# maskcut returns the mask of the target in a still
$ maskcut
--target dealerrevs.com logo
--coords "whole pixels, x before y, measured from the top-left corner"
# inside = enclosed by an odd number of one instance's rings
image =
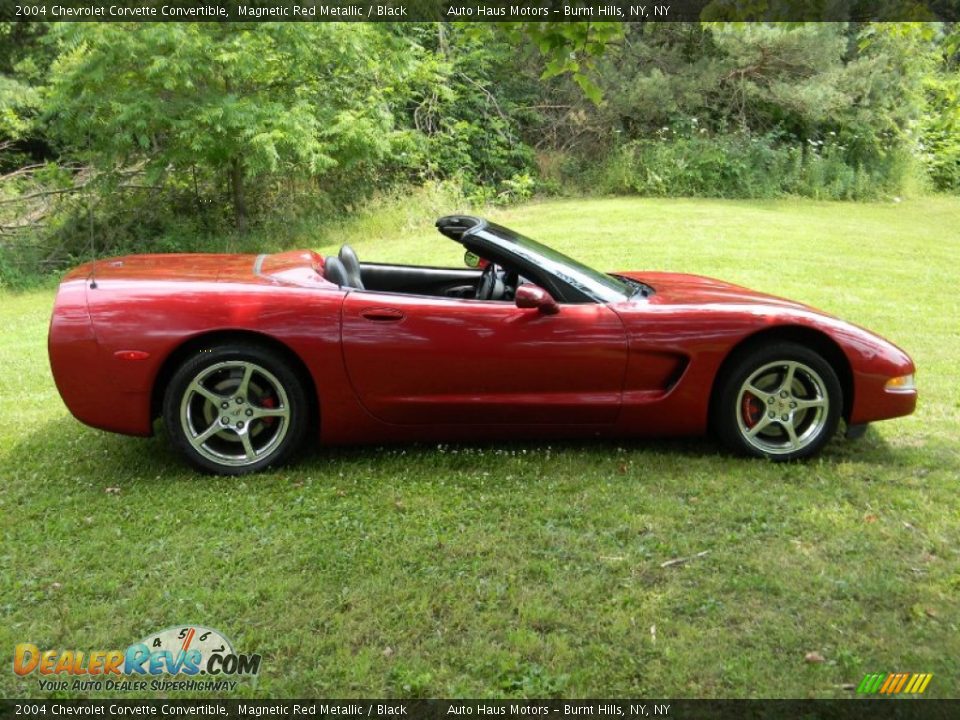
[[[20,677],[37,675],[40,691],[135,691],[158,690],[219,691],[235,689],[239,682],[233,678],[253,677],[259,674],[261,658],[260,654],[240,654],[235,652],[230,641],[218,631],[205,627],[188,625],[168,628],[148,636],[122,650],[76,650],[42,649],[31,643],[20,643],[15,646],[13,670]]]

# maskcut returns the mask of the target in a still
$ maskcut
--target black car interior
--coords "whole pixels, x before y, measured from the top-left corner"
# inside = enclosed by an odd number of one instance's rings
[[[512,301],[520,284],[532,281],[544,288],[554,298],[577,301],[577,297],[565,297],[569,293],[543,270],[496,247],[482,242],[475,236],[477,231],[487,226],[487,222],[479,218],[467,216],[445,216],[435,223],[441,233],[463,245],[470,255],[488,260],[482,269],[471,267],[459,269],[368,263],[360,263],[356,252],[348,245],[342,245],[337,257],[325,258],[324,278],[342,287],[419,295],[501,301]]]
[[[482,270],[425,267],[371,263],[360,263],[356,252],[347,244],[340,249],[338,256],[325,258],[324,278],[342,287],[420,295],[491,300],[512,300],[519,279],[516,273],[508,273],[492,263]]]
[[[456,269],[370,263],[360,263],[355,252],[349,245],[343,245],[336,257],[326,258],[325,278],[341,287],[417,295],[500,301],[515,300],[517,289],[525,283],[532,283],[543,289],[557,302],[572,303],[595,302],[616,292],[618,298],[621,289],[599,286],[587,276],[564,272],[563,255],[558,262],[550,260],[549,248],[526,250],[520,240],[526,240],[528,248],[537,244],[509,230],[476,217],[454,215],[440,218],[435,224],[441,233],[462,245],[467,252],[467,269]],[[633,287],[635,296],[648,297],[653,288],[629,279],[616,277],[624,288]],[[474,263],[480,258],[486,260],[481,270]]]

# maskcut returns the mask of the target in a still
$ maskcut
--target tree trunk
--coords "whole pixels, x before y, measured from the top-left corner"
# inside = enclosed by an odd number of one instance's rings
[[[448,57],[448,48],[445,25],[442,21],[437,23],[438,39],[438,48],[441,56],[445,58]]]
[[[241,234],[245,231],[247,212],[245,204],[243,181],[243,171],[242,164],[238,158],[233,158],[230,163],[230,178],[231,198],[234,212],[236,228]]]

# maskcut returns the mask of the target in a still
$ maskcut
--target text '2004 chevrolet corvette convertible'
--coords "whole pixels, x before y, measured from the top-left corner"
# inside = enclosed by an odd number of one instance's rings
[[[151,436],[155,419],[162,418],[174,444],[198,469],[227,474],[251,473],[285,460],[309,438],[321,444],[475,440],[503,438],[683,436],[713,431],[734,451],[780,461],[808,457],[821,449],[844,419],[852,435],[870,422],[910,414],[916,405],[913,361],[902,351],[877,335],[801,304],[701,276],[656,272],[602,273],[506,228],[469,216],[448,216],[436,222],[441,233],[465,247],[467,268],[455,269],[360,262],[347,245],[333,258],[302,250],[268,255],[136,255],[87,263],[66,275],[57,294],[49,335],[49,353],[56,384],[71,413],[90,426],[132,435]]]

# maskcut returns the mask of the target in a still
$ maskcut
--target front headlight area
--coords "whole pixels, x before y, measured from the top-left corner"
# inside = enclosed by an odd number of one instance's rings
[[[894,377],[887,380],[884,386],[885,391],[891,393],[912,393],[916,392],[915,376],[912,372],[911,374]]]

